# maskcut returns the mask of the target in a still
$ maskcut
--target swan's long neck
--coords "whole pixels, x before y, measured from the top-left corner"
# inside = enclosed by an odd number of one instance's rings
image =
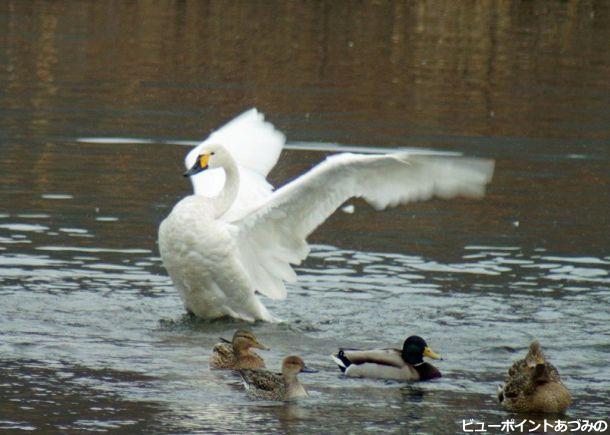
[[[215,218],[218,218],[228,211],[228,210],[236,199],[238,192],[240,179],[237,165],[234,159],[227,153],[225,161],[222,166],[225,172],[225,182],[223,188],[218,196],[214,198]]]

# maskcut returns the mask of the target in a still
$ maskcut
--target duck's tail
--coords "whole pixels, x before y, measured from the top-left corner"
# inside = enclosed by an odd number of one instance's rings
[[[330,355],[331,357],[339,367],[342,372],[345,372],[348,367],[352,364],[350,360],[345,356],[344,352],[341,348],[336,354],[332,354]]]

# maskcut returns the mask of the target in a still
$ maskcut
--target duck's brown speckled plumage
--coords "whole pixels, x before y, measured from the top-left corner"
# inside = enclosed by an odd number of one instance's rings
[[[518,412],[563,413],[571,403],[571,396],[568,390],[562,383],[557,369],[550,363],[546,359],[540,348],[539,342],[531,342],[528,353],[525,358],[517,361],[509,369],[505,384],[499,391],[498,397],[503,407],[509,411]]]
[[[254,397],[270,400],[284,400],[287,395],[286,383],[281,373],[276,373],[266,370],[241,370],[240,373],[242,377],[248,393]]]
[[[525,358],[518,360],[509,368],[508,375],[509,377],[518,375],[516,374],[527,372],[528,368],[535,367],[539,361],[544,361],[549,369],[549,375],[552,380],[560,380],[559,375],[557,370],[551,363],[547,361],[541,349],[539,342],[535,341],[530,344],[528,352]]]
[[[297,374],[301,372],[308,372],[313,371],[306,367],[302,359],[297,356],[290,356],[283,359],[282,369],[282,373],[276,373],[266,370],[240,370],[244,385],[249,395],[260,399],[273,400],[293,400],[308,395],[305,389],[300,383],[297,378]]]
[[[252,347],[263,349],[267,349],[256,338],[252,332],[243,330],[239,330],[235,332],[232,342],[224,342],[218,343],[214,346],[210,364],[213,368],[237,370],[244,369],[256,369],[265,368],[265,363],[262,357],[251,350]]]

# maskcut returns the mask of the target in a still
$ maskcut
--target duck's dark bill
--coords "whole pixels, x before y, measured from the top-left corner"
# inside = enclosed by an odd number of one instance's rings
[[[261,343],[257,341],[255,347],[262,350],[271,350],[271,348],[262,344]]]

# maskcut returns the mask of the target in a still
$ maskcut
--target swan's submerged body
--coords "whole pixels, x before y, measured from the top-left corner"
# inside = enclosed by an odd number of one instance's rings
[[[187,155],[185,163],[196,193],[179,201],[159,228],[159,248],[163,262],[188,311],[202,318],[232,317],[250,321],[273,319],[256,295],[257,292],[274,299],[286,298],[285,282],[295,282],[296,276],[291,265],[298,264],[310,253],[306,238],[346,200],[352,197],[362,197],[377,209],[434,197],[451,198],[456,196],[481,197],[493,174],[493,162],[486,160],[414,156],[404,152],[388,155],[362,155],[345,153],[331,156],[308,172],[275,191],[265,178],[278,159],[286,139],[253,108],[221,128]]]
[[[257,319],[271,320],[271,316],[253,291],[249,278],[235,255],[236,249],[236,241],[232,234],[238,230],[231,225],[214,219],[213,208],[210,199],[203,196],[191,195],[178,202],[170,214],[162,223],[159,229],[159,249],[166,268],[188,311],[202,318],[218,318],[227,316],[251,320]]]

